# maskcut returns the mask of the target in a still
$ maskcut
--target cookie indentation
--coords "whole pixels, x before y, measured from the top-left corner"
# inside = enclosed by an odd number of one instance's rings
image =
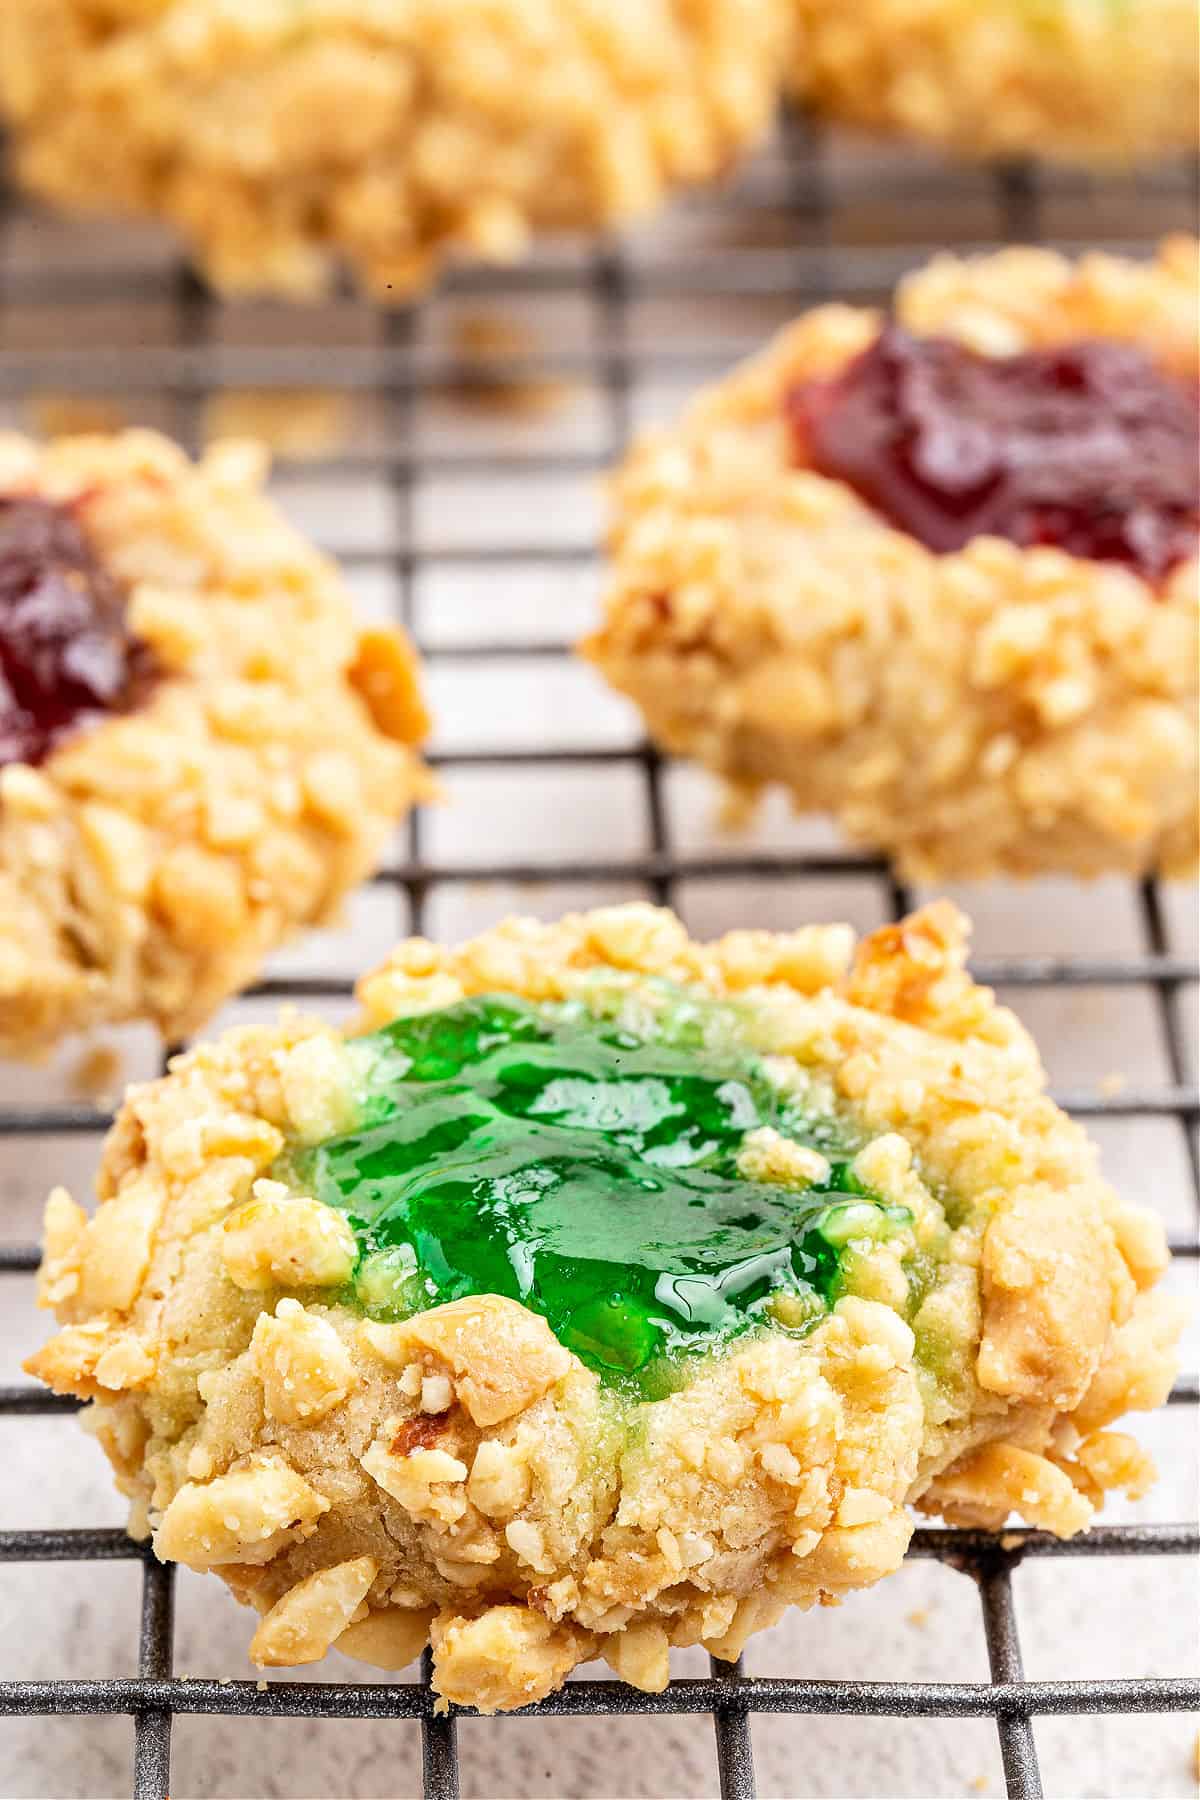
[[[1004,356],[983,355],[948,337],[917,337],[889,323],[870,346],[831,379],[805,381],[792,388],[785,402],[802,462],[846,483],[887,519],[935,552],[954,552],[984,534],[1002,537],[1024,547],[1052,545],[1079,557],[1123,563],[1153,583],[1195,552],[1200,524],[1200,399],[1194,386],[1161,371],[1141,346],[1094,339]]]
[[[98,558],[73,509],[33,496],[0,497],[0,766],[12,762],[40,764],[63,738],[112,714],[127,711],[146,698],[156,670],[150,650],[126,629],[124,593]]]
[[[910,1222],[904,1207],[888,1207],[853,1176],[834,1121],[806,1118],[795,1098],[780,1091],[739,1032],[736,1008],[673,998],[663,983],[663,1011],[631,1023],[576,1002],[536,1005],[506,996],[485,996],[395,1022],[367,1042],[372,1095],[362,1127],[301,1156],[296,1170],[311,1192],[347,1214],[359,1243],[358,1297],[371,1312],[396,1317],[480,1294],[506,1296],[545,1317],[558,1339],[605,1379],[669,1387],[671,1361],[762,1323],[803,1332],[838,1294],[843,1251],[849,1243],[875,1242]]]

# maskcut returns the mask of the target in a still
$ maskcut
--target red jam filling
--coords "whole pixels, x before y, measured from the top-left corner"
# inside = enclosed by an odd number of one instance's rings
[[[125,597],[115,580],[99,563],[72,509],[32,497],[0,497],[0,766],[12,762],[40,763],[66,735],[138,703],[154,678],[149,650],[125,629]]]
[[[849,485],[887,520],[936,552],[956,551],[981,534],[1000,536],[1022,546],[1053,545],[1081,558],[1121,562],[1154,583],[1196,551],[1200,519],[1200,390],[1160,371],[1141,348],[1110,341],[1086,341],[1005,357],[982,356],[947,338],[918,338],[892,323],[836,377],[799,384],[785,398],[799,461]]]

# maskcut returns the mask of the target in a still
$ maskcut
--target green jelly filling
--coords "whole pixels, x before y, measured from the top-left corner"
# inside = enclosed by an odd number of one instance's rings
[[[290,1171],[323,1201],[346,1212],[359,1243],[356,1301],[375,1317],[398,1317],[474,1293],[509,1295],[544,1316],[560,1341],[605,1378],[649,1389],[670,1386],[669,1358],[704,1349],[763,1320],[803,1330],[836,1298],[843,1250],[880,1237],[910,1215],[866,1192],[837,1151],[838,1129],[829,1118],[805,1120],[744,1041],[738,1008],[663,989],[661,1013],[639,1018],[637,1031],[578,1002],[537,1005],[490,995],[397,1021],[355,1046],[367,1065],[367,1095],[361,1126],[293,1159]],[[831,1162],[824,1186],[804,1188],[744,1178],[737,1161],[748,1133],[764,1125],[820,1150]]]

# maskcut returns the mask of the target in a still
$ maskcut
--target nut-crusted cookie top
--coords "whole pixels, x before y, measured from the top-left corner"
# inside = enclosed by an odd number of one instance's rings
[[[315,1661],[331,1645],[394,1668],[432,1640],[441,1693],[489,1710],[537,1699],[593,1653],[645,1687],[666,1681],[668,1645],[699,1641],[726,1655],[785,1608],[869,1584],[903,1556],[911,1500],[955,1518],[997,1522],[1012,1508],[1063,1533],[1083,1526],[1106,1486],[1145,1484],[1149,1465],[1130,1440],[1104,1429],[1129,1404],[1154,1404],[1170,1382],[1176,1314],[1151,1291],[1165,1261],[1161,1230],[1103,1186],[1084,1136],[1047,1100],[1035,1051],[1015,1020],[964,974],[962,920],[946,905],[875,934],[855,954],[845,927],[733,933],[712,946],[693,945],[671,914],[633,905],[540,925],[516,920],[454,951],[412,940],[361,986],[364,1036],[349,1040],[312,1021],[243,1030],[179,1059],[168,1079],[132,1091],[108,1144],[94,1219],[59,1192],[49,1203],[42,1294],[63,1328],[28,1366],[53,1385],[95,1401],[94,1426],[160,1555],[217,1571],[264,1615],[252,1648],[260,1663]],[[904,1225],[880,1237],[853,1229],[839,1246],[837,1277],[812,1312],[759,1317],[678,1366],[655,1391],[603,1379],[557,1316],[479,1281],[446,1298],[453,1256],[437,1261],[437,1213],[405,1213],[406,1270],[365,1266],[393,1245],[362,1241],[395,1164],[371,1129],[463,1074],[462,1021],[473,1033],[501,995],[523,1021],[616,1021],[638,1076],[667,985],[704,1014],[730,1009],[776,1091],[856,1132],[848,1171]],[[525,1076],[511,1040],[487,1053],[525,1095],[524,1122],[544,1121],[547,1170],[585,1099],[561,1036],[530,1034],[561,1060]],[[794,1130],[756,1127],[747,1110],[739,1180],[804,1201],[831,1161]],[[614,1180],[699,1167],[697,1129],[716,1127],[695,1096],[658,1140],[665,1159],[613,1171]],[[357,1133],[374,1160],[340,1196],[322,1188],[322,1151]],[[616,1149],[655,1133],[649,1114],[672,1096],[643,1088],[635,1106],[608,1093]],[[475,1197],[478,1232],[529,1249],[493,1190]],[[415,1182],[454,1180],[453,1147],[427,1147]],[[596,1118],[595,1036],[585,1029]]]
[[[64,1031],[105,1020],[147,1015],[172,1034],[189,1030],[255,973],[265,953],[297,926],[322,919],[370,866],[391,824],[423,788],[415,746],[426,726],[412,651],[399,632],[358,628],[339,576],[261,494],[267,458],[254,444],[227,442],[195,464],[162,437],[136,430],[116,437],[67,439],[42,447],[15,435],[0,435],[0,495],[16,513],[71,521],[72,552],[124,606],[121,628],[153,664],[156,679],[131,710],[102,715],[86,709],[37,766],[21,758],[0,768],[0,1049],[37,1052]],[[95,651],[94,634],[63,647],[63,666],[81,645]],[[63,582],[83,580],[59,559]]]

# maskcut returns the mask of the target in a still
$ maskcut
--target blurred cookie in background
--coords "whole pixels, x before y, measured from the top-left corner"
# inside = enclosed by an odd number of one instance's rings
[[[31,190],[65,207],[159,215],[179,227],[211,282],[228,292],[269,291],[304,298],[321,292],[341,263],[376,297],[397,303],[429,283],[452,256],[504,264],[523,256],[536,233],[595,229],[651,212],[671,189],[719,175],[770,123],[787,52],[786,0],[386,0],[367,7],[355,0],[152,0],[130,6],[119,0],[6,0],[0,11],[0,100],[14,139],[17,174]]]
[[[1195,148],[1200,140],[1200,20],[1194,0],[863,0],[793,0],[800,25],[794,89],[820,110],[857,125],[898,131],[974,156],[1037,155],[1084,162],[1142,159]]]

